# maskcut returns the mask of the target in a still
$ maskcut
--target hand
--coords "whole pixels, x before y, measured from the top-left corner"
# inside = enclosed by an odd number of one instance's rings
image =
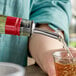
[[[50,76],[57,76],[55,75],[55,71],[54,64],[52,54],[54,51],[54,49],[59,49],[63,47],[63,44],[58,41],[58,40],[51,38],[38,34],[33,34],[30,40],[30,42],[29,46],[30,52],[32,56],[40,67],[41,67],[44,72],[45,72]]]
[[[45,53],[47,52],[43,53],[40,57],[40,58],[39,62],[40,60],[39,64],[43,71],[47,73],[48,75],[49,76],[56,76],[55,68],[53,56],[53,53],[57,51],[61,51],[66,50],[62,48],[62,49],[53,50],[49,50],[49,52]]]
[[[48,51],[50,52],[45,53],[41,56],[40,57],[40,63],[38,63],[42,65],[40,66],[44,72],[45,72],[49,75],[47,76],[56,76],[55,67],[54,63],[53,56],[52,57],[53,50]]]
[[[46,36],[39,34],[33,34],[29,40],[29,49],[32,56],[40,67],[41,67],[44,72],[45,72],[50,76],[56,76],[55,73],[55,69],[53,59],[52,54],[54,51],[52,50],[56,49],[59,49],[63,47],[63,44],[57,40],[52,38],[50,38]],[[47,25],[43,25],[39,28],[47,29],[45,30],[50,30],[51,31],[49,27]]]

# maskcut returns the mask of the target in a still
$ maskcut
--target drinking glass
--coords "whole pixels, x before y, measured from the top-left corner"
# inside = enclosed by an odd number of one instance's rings
[[[68,54],[66,50],[64,51],[58,51],[53,53],[54,62],[55,64],[56,76],[76,76],[76,50],[72,50],[71,52],[73,56],[73,58],[69,55]]]

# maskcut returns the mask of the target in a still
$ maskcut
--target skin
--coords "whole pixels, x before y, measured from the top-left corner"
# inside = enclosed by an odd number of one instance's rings
[[[29,42],[29,46],[30,52],[32,56],[40,67],[41,67],[42,70],[48,74],[48,76],[56,76],[55,73],[55,69],[54,65],[53,56],[52,57],[53,52],[57,51],[58,48],[58,50],[62,48],[63,48],[63,44],[57,40],[52,38],[50,38],[46,36],[39,34],[33,34],[30,39]],[[38,28],[42,28],[43,29],[52,31],[52,29],[47,25],[49,24],[43,24]]]

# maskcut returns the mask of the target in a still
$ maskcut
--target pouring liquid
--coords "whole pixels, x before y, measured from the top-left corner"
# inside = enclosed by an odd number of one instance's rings
[[[76,61],[73,56],[70,50],[69,49],[69,48],[66,43],[63,36],[61,36],[61,34],[59,30],[55,31],[57,32],[59,36],[60,36],[58,40],[59,40],[61,43],[62,41],[63,47],[65,50],[66,52],[67,50],[67,55],[69,58],[69,62],[72,63],[75,61]]]
[[[64,40],[63,38],[62,41],[64,49],[68,52],[67,53],[68,57],[70,58],[69,61],[71,63],[73,63],[75,60],[72,54]]]

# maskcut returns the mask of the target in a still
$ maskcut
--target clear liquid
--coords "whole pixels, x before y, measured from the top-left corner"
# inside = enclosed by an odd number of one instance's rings
[[[73,58],[73,56],[71,52],[66,44],[64,40],[62,40],[62,42],[64,46],[64,48],[67,52],[70,57]]]
[[[72,62],[76,61],[75,59],[74,61],[74,58],[71,52],[65,42],[63,38],[62,40],[63,46],[66,51],[67,51],[67,55],[73,60],[69,61],[72,63]]]

